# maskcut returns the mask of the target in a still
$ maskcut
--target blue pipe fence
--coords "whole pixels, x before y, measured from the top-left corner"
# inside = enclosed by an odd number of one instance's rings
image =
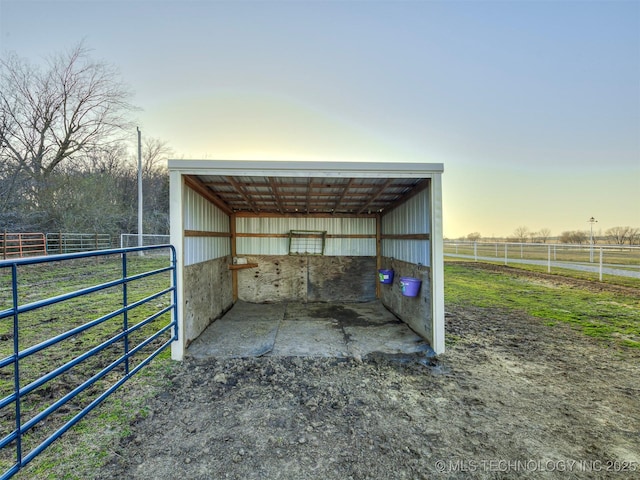
[[[0,480],[12,477],[32,460],[177,339],[176,253],[172,245],[126,248],[0,261]]]

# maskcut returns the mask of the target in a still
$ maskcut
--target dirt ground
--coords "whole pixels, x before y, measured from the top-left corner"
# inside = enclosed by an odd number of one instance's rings
[[[349,359],[271,357],[209,361],[185,361],[175,369],[169,387],[149,402],[150,414],[133,425],[131,435],[117,444],[99,478],[156,479],[377,479],[486,478],[640,478],[640,352],[610,345],[577,332],[566,325],[545,326],[543,321],[510,311],[447,307],[447,353],[434,360],[417,355],[393,356],[372,353],[360,361]],[[572,282],[550,277],[544,281]]]

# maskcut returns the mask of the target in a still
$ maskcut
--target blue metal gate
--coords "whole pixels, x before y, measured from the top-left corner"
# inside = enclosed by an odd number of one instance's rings
[[[177,339],[176,278],[176,253],[172,245],[159,245],[0,261],[0,479],[10,478],[136,373]],[[46,298],[32,298],[40,291],[48,291]]]

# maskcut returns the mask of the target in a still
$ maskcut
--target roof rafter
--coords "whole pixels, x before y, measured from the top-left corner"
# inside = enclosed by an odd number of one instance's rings
[[[240,193],[247,203],[252,209],[253,211],[257,213],[258,209],[252,199],[247,193],[242,185],[241,185],[231,176],[226,176],[225,179]]]
[[[388,179],[381,187],[369,200],[361,209],[356,212],[359,214],[366,210],[378,197],[382,195],[383,192],[393,180],[394,179]]]
[[[275,198],[278,208],[279,213],[284,213],[282,202],[280,195],[278,191],[278,186],[276,180],[272,177],[268,177],[268,180],[273,192],[273,197]]]
[[[351,187],[354,182],[354,178],[350,178],[347,184],[344,188],[339,198],[337,199],[333,208],[333,212],[335,213],[338,209],[343,199]]]

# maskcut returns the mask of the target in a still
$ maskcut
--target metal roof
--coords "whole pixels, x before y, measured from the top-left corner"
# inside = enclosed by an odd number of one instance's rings
[[[371,163],[259,161],[189,160],[169,160],[169,170],[178,172],[185,176],[187,184],[228,213],[245,212],[253,214],[279,214],[284,215],[301,214],[366,215],[392,209],[428,186],[428,179],[443,172],[443,164],[395,163]]]

